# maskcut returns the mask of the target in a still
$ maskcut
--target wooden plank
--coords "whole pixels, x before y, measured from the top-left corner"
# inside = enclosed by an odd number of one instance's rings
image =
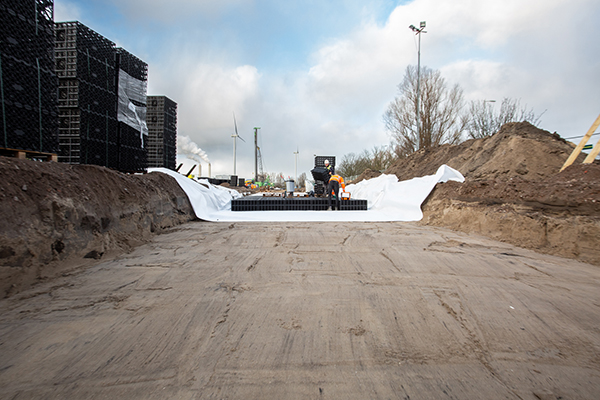
[[[578,145],[573,151],[563,166],[559,171],[562,171],[573,163],[587,142],[593,134],[600,124],[600,115],[599,115],[586,134],[582,139]],[[595,149],[591,152],[593,153]]]

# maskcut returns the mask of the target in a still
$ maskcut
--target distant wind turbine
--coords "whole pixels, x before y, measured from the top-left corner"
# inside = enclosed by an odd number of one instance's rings
[[[237,175],[236,170],[236,146],[237,140],[238,138],[244,142],[246,141],[243,138],[239,136],[237,128],[237,125],[235,117],[235,113],[233,113],[234,122],[235,130],[235,134],[231,135],[233,139],[233,175]]]

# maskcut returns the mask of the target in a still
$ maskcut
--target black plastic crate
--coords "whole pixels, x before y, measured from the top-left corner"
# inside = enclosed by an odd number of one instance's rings
[[[60,162],[72,164],[80,164],[80,148],[81,150],[80,134],[74,135],[59,135],[59,144],[58,161]]]
[[[44,69],[35,62],[31,63],[27,61],[16,58],[8,54],[0,54],[0,62],[3,96],[5,102],[19,103],[37,107],[42,103],[42,108],[51,108],[56,106],[56,96],[57,80],[52,70]]]
[[[119,163],[118,169],[123,172],[147,172],[147,153],[145,149],[134,147],[126,146],[120,145],[122,146],[118,146]]]
[[[324,198],[316,198],[312,197],[304,198],[255,197],[248,197],[239,199],[233,199],[231,211],[326,211],[329,205],[328,199]],[[340,211],[361,210],[367,210],[367,200],[352,200],[340,200]]]
[[[58,22],[55,26],[55,40],[56,52],[69,51],[78,51],[80,55],[94,59],[100,62],[108,61],[111,66],[115,56],[115,43],[76,20],[71,22]]]
[[[14,149],[18,149],[48,153],[57,153],[58,147],[57,120],[57,114],[44,110],[34,109],[29,107],[5,106],[3,116],[1,147]]]
[[[85,138],[114,144],[118,144],[117,127],[117,122],[115,118],[107,114],[103,115],[95,112],[82,109],[80,112],[80,135]]]
[[[143,81],[147,81],[148,73],[148,64],[143,61],[126,50],[122,48],[116,48],[116,69],[123,71],[132,77],[139,80]]]
[[[80,164],[90,164],[104,166],[115,169],[118,167],[118,148],[115,143],[111,143],[101,140],[80,138]]]
[[[104,59],[100,60],[90,56],[88,49],[64,49],[55,51],[55,69],[56,73],[59,78],[72,79],[76,78],[80,80],[93,84],[105,90],[115,92],[115,78],[114,57]]]
[[[118,122],[118,140],[121,145],[136,148],[140,148],[145,149],[147,145],[148,140],[148,136],[144,135],[139,131],[122,122]]]
[[[102,114],[108,113],[111,117],[116,118],[116,95],[112,92],[106,90],[88,82],[77,79],[60,79],[58,91],[58,105],[62,108],[78,108]]]
[[[56,153],[58,149],[57,126],[58,120],[56,94],[57,83],[56,78],[51,71],[38,67],[38,63],[33,63],[2,53],[0,57],[0,74],[3,104],[0,125],[0,147],[50,153]]]
[[[20,59],[31,62],[37,60],[45,68],[51,68],[48,63],[52,63],[53,55],[54,30],[53,15],[53,1],[47,0],[18,1],[14,0],[4,0],[0,5],[0,15],[2,22],[0,26],[0,51],[4,54],[10,54]]]
[[[324,160],[328,160],[331,166],[335,168],[336,163],[336,159],[335,156],[315,156],[315,165],[314,163],[315,168],[320,167],[325,167]]]
[[[174,169],[176,161],[176,138],[177,104],[165,96],[147,96],[147,103],[146,123],[148,128],[149,139],[148,154],[148,160],[149,166],[156,167],[164,167]]]
[[[323,182],[329,180],[329,176],[327,171],[326,168],[322,167],[316,167],[310,171],[315,181]]]

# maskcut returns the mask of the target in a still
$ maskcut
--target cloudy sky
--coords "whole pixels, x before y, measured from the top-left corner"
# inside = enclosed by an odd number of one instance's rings
[[[297,172],[310,174],[315,154],[341,156],[390,143],[381,118],[394,95],[408,65],[417,65],[417,38],[407,26],[426,20],[427,27],[421,43],[421,65],[440,70],[449,84],[458,83],[464,90],[466,100],[497,100],[496,108],[504,97],[518,99],[543,117],[539,127],[568,138],[585,134],[600,112],[600,3],[596,0],[419,0],[408,1],[366,0],[55,0],[55,21],[79,21],[133,53],[149,64],[148,94],[165,95],[178,103],[178,134],[189,136],[207,155],[212,165],[212,175],[233,174],[233,116],[235,112],[239,135],[246,141],[237,143],[237,175],[247,178],[254,177],[254,127],[260,127],[258,138],[265,171],[295,176],[295,150],[299,150]],[[180,158],[188,168],[194,162]],[[203,176],[208,173],[206,164],[202,166]]]

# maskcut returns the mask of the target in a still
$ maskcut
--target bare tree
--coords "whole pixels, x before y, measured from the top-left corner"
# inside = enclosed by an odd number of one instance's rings
[[[493,107],[487,100],[475,101],[471,101],[469,109],[469,124],[467,128],[468,136],[475,139],[491,136],[500,130],[503,125],[510,122],[518,122],[527,121],[534,125],[538,125],[544,112],[537,116],[532,109],[528,110],[526,105],[521,108],[519,100],[504,98],[501,103],[499,111],[495,112]]]
[[[298,180],[296,183],[296,187],[301,188],[305,187],[306,179],[307,177],[305,172],[303,172],[298,176]]]
[[[417,129],[417,66],[408,66],[403,81],[398,87],[398,95],[389,105],[383,117],[386,128],[391,134],[396,143],[395,151],[398,156],[405,156],[419,149],[436,146],[445,143],[455,144],[461,141],[461,136],[467,125],[468,119],[461,113],[464,103],[462,90],[458,84],[449,89],[439,71],[430,69],[426,67],[421,67],[420,82],[419,123],[421,129]]]
[[[272,182],[276,188],[285,188],[285,183],[283,175],[284,174],[280,172],[279,174],[276,174],[275,178]]]
[[[353,180],[367,169],[382,171],[388,168],[396,159],[394,151],[394,145],[389,145],[391,146],[374,147],[371,151],[365,150],[357,156],[355,153],[350,153],[343,156],[341,161],[336,168],[336,172],[343,176],[346,180]]]
[[[353,177],[357,176],[362,172],[360,164],[362,164],[360,157],[354,153],[350,153],[343,156],[341,160],[336,167],[336,173],[337,173],[349,180],[353,179]]]

